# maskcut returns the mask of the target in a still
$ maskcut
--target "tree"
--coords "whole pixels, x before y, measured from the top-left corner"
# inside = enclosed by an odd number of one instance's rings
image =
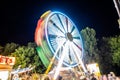
[[[112,57],[113,59],[113,64],[115,64],[120,67],[120,47],[115,51],[114,52]]]
[[[0,44],[0,54],[2,54],[3,50],[3,48]]]
[[[99,60],[100,58],[101,69],[103,73],[109,73],[111,71],[115,71],[117,74],[118,69],[119,71],[120,65],[120,36],[117,36],[113,37],[103,37],[102,40],[99,40],[99,49],[100,51],[99,58],[100,56]]]
[[[4,50],[2,54],[2,55],[7,56],[14,52],[15,50],[16,49],[17,49],[19,45],[15,43],[11,42],[13,43],[7,43],[4,48]]]
[[[28,42],[27,46],[29,47],[36,48],[37,47],[36,43],[32,42]]]
[[[84,59],[85,63],[89,63],[94,62],[97,60],[98,60],[97,51],[98,53],[97,44],[97,40],[95,36],[96,36],[96,33],[94,29],[92,28],[87,27],[81,31],[81,35],[83,40],[84,50],[84,57],[85,61]]]
[[[110,44],[110,48],[112,53],[114,54],[112,56],[113,60],[113,64],[115,64],[120,67],[120,35],[118,36],[112,37],[110,38],[108,43]]]
[[[30,65],[35,66],[35,69],[33,69],[37,72],[42,73],[45,69],[42,63],[39,58],[39,57],[36,52],[36,49],[30,46],[19,46],[11,56],[17,57],[16,58],[16,62],[14,66],[14,68],[17,68],[20,64],[22,68],[28,67]]]
[[[100,69],[103,74],[107,74],[112,70],[113,72],[112,58],[112,53],[110,48],[110,44],[108,43],[109,39],[109,38],[104,37],[101,39],[99,39],[98,46],[99,52],[100,50],[99,54],[100,68]]]

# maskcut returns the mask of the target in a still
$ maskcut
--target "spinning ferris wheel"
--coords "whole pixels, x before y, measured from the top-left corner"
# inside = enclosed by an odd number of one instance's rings
[[[51,61],[51,58],[57,59],[58,61],[58,68],[62,65],[64,65],[66,67],[74,67],[79,65],[80,63],[83,67],[83,69],[86,73],[86,70],[82,62],[83,52],[83,46],[81,36],[76,26],[71,20],[69,17],[64,14],[60,12],[54,12],[48,11],[42,15],[38,22],[37,27],[35,33],[35,41],[39,47],[37,49],[39,56],[45,66],[46,66],[47,68]]]

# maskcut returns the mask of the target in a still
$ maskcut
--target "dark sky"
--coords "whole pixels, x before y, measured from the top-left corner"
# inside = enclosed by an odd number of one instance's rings
[[[79,31],[83,29],[88,26],[95,29],[97,34],[96,37],[99,38],[103,37],[104,36],[108,36],[106,37],[117,35],[115,34],[120,34],[120,30],[117,23],[118,15],[116,10],[114,6],[114,4],[112,0],[58,0],[60,1],[56,0],[32,0],[24,1],[26,0],[20,1],[16,1],[6,0],[0,2],[0,44],[4,44],[10,42],[14,42],[20,44],[27,44],[27,42],[33,42],[34,40],[34,34],[38,19],[44,12],[48,10],[57,11],[64,13],[69,16],[76,25],[78,27]]]

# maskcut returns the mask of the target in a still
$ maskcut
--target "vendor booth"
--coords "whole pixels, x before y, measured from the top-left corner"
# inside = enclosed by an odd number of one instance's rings
[[[8,80],[8,79],[10,76],[10,71],[11,71],[13,66],[15,63],[15,57],[11,57],[5,56],[0,55],[0,80]]]

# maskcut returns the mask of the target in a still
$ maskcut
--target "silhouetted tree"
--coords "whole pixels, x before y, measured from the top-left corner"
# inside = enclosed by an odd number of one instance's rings
[[[99,40],[98,46],[100,53],[99,52],[100,65],[100,69],[103,74],[109,73],[112,69],[113,65],[112,67],[112,54],[109,43],[108,44],[109,38],[103,37],[103,38]]]
[[[19,45],[15,43],[11,42],[13,43],[8,43],[4,46],[4,50],[2,54],[2,55],[7,56],[8,55],[12,55],[10,54],[16,50],[14,49],[17,49]]]
[[[3,52],[3,48],[0,44],[0,54],[4,53]]]

